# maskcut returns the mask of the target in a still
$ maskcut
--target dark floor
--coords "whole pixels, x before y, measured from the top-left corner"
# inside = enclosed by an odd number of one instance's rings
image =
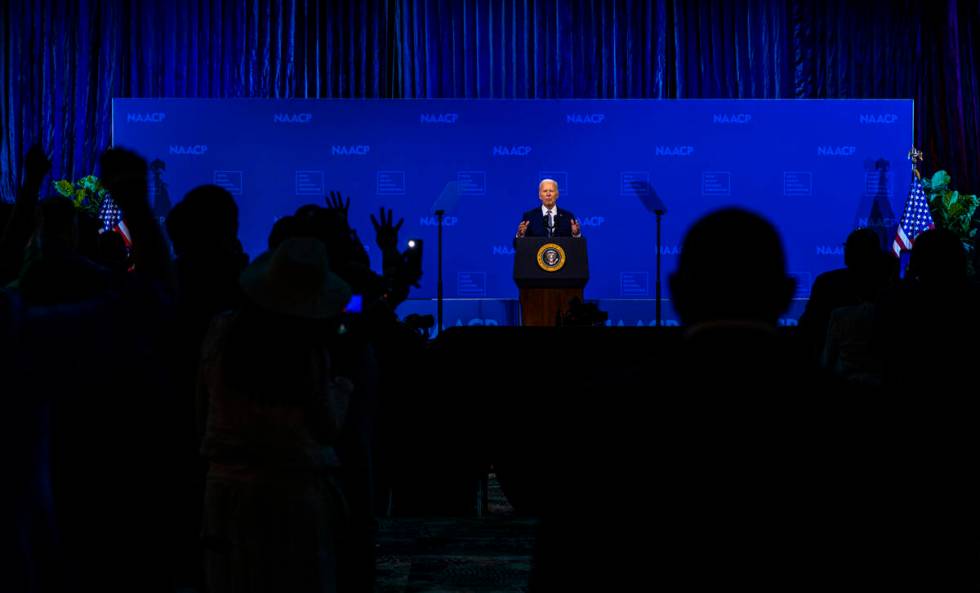
[[[377,593],[440,593],[445,592],[468,593],[511,593],[527,591],[531,552],[536,520],[515,516],[491,474],[489,485],[488,512],[477,518],[390,518],[380,520]]]
[[[534,521],[523,518],[488,516],[483,518],[461,519],[385,519],[381,525],[377,587],[377,593],[496,592],[527,592]]]
[[[527,591],[531,557],[537,520],[515,515],[491,473],[488,485],[487,507],[480,517],[423,517],[379,519],[376,593],[514,593]],[[194,588],[178,588],[174,593],[200,593]]]

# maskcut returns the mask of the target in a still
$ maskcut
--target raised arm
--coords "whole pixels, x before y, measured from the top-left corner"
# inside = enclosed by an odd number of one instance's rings
[[[0,284],[5,284],[17,277],[24,257],[24,251],[35,227],[35,215],[42,183],[51,168],[51,161],[40,144],[34,144],[27,152],[24,159],[23,183],[19,186],[13,211],[9,220],[0,237]]]

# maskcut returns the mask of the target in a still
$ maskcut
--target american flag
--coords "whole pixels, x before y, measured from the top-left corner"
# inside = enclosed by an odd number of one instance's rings
[[[102,223],[102,227],[100,232],[116,232],[122,236],[128,249],[132,245],[129,231],[125,224],[121,211],[109,195],[106,195],[101,204],[98,216]]]
[[[923,186],[918,175],[913,175],[913,179],[902,216],[896,232],[896,236],[892,245],[892,252],[896,257],[900,256],[902,251],[911,250],[915,238],[923,231],[935,228]]]

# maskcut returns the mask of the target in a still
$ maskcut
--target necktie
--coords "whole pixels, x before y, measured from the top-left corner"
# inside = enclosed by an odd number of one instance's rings
[[[553,214],[551,210],[547,210],[547,221],[548,233],[549,237],[553,235],[554,229],[554,225]]]

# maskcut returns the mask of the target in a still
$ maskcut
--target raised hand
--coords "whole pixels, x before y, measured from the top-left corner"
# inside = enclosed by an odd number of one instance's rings
[[[527,229],[529,225],[529,221],[525,220],[520,223],[517,232],[517,237],[521,238],[525,236]]]
[[[324,197],[326,210],[335,211],[341,214],[342,220],[349,225],[349,218],[348,218],[350,203],[350,197],[348,196],[345,201],[340,192],[331,190],[329,196]]]
[[[571,222],[571,228],[573,237],[579,236],[581,232],[581,227],[579,221],[574,218]]]
[[[392,224],[393,216],[393,211],[388,208],[387,215],[383,206],[380,210],[380,222],[372,213],[371,221],[376,233],[376,242],[378,246],[383,252],[392,249],[397,249],[398,233],[405,219],[400,218],[397,224]]]

